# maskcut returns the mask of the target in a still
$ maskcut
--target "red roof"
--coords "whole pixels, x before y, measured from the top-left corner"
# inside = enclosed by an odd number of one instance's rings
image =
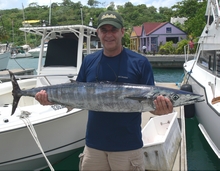
[[[163,26],[169,22],[146,22],[144,23],[143,24],[143,28],[145,32],[146,35],[148,35],[155,31]]]
[[[140,26],[134,26],[133,29],[136,34],[136,36],[141,36],[142,32],[142,27]]]

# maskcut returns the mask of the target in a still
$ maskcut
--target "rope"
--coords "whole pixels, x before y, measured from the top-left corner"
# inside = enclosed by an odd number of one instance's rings
[[[51,171],[54,171],[54,169],[50,162],[46,156],[41,145],[36,132],[33,125],[29,119],[28,118],[30,114],[29,112],[23,111],[22,112],[20,116],[21,121],[22,120],[29,130],[36,143],[41,151],[41,152],[43,155]]]
[[[24,68],[19,64],[15,58],[13,58],[16,63],[24,70],[26,69]]]

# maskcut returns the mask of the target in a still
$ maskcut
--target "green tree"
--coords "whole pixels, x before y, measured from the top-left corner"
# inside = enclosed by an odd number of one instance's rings
[[[184,17],[188,18],[187,22],[186,20],[183,27],[185,32],[189,33],[188,34],[188,35],[192,35],[194,37],[200,36],[203,29],[206,23],[205,22],[205,17],[204,17],[207,4],[207,0],[202,1],[202,2],[195,0],[184,0],[182,1],[177,3],[176,5],[172,6],[172,8],[174,11],[174,16]]]
[[[62,5],[65,6],[72,6],[73,4],[74,3],[70,0],[63,0]]]
[[[87,4],[92,7],[97,6],[98,6],[99,3],[100,5],[100,2],[95,0],[88,0]]]
[[[114,11],[115,10],[115,6],[114,2],[110,2],[110,4],[107,9],[107,10]]]
[[[88,0],[88,6],[83,6],[80,1],[75,3],[70,0],[63,0],[62,3],[51,3],[52,10],[51,21],[51,25],[82,24],[80,7],[82,6],[83,21],[83,24],[88,25],[90,18],[93,18],[93,26],[96,27],[99,14],[107,10],[117,10],[122,16],[124,20],[124,25],[126,29],[126,33],[123,45],[129,48],[130,38],[130,34],[127,30],[132,30],[133,26],[141,26],[145,22],[169,22],[171,16],[187,17],[188,19],[184,24],[176,23],[174,24],[183,30],[194,38],[200,36],[201,33],[205,25],[205,19],[204,15],[206,10],[207,0],[202,1],[204,2],[199,2],[195,0],[183,0],[177,3],[171,8],[161,7],[157,10],[154,6],[148,7],[144,4],[135,5],[130,2],[127,2],[122,5],[118,5],[116,9],[113,0],[110,4],[109,8],[106,9],[106,1],[102,3],[98,1],[94,0]],[[22,27],[23,15],[23,10],[14,8],[16,9],[5,10],[1,10],[2,18],[4,22],[5,35],[7,36],[4,40],[12,41],[14,36],[14,42],[19,45],[25,44],[24,33],[19,30],[20,27]],[[49,17],[49,6],[40,6],[36,3],[30,3],[29,6],[24,9],[25,13],[25,20],[44,20],[48,21]],[[28,34],[27,38],[29,43],[33,44],[34,47],[40,43],[40,38],[37,36],[32,36]],[[97,7],[97,4],[101,5],[104,7]],[[12,29],[12,20],[13,22],[13,32]],[[40,22],[37,26],[41,26]],[[4,37],[0,35],[2,39]]]

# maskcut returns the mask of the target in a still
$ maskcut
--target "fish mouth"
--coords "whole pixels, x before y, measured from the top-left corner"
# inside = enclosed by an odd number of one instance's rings
[[[202,98],[203,96],[202,95],[198,95],[198,96],[187,100],[179,103],[180,104],[175,104],[175,101],[173,104],[174,107],[178,106],[182,106],[194,104],[198,102],[201,102],[206,101]]]
[[[205,99],[199,98],[199,100],[198,98],[196,102],[201,102],[205,101]]]
[[[202,102],[206,100],[201,97],[197,97],[199,98],[189,100],[189,101],[196,102]]]
[[[189,101],[200,102],[204,101],[203,96],[204,95],[194,94],[194,98],[193,96],[190,100],[189,98]]]
[[[202,98],[204,96],[202,95],[197,95],[199,96],[188,100],[188,103],[186,104],[193,104],[198,102],[202,102],[206,100]]]

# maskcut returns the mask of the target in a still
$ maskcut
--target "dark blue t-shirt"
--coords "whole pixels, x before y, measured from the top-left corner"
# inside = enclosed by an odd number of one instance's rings
[[[106,151],[121,151],[134,150],[142,147],[143,145],[141,131],[141,113],[137,112],[129,113],[119,113],[103,112],[89,111],[87,127],[86,136],[86,144],[88,147]],[[83,62],[79,73],[76,81],[85,82],[107,81],[116,82],[121,82],[128,83],[141,84],[154,85],[154,80],[152,68],[147,58],[128,49],[124,48],[123,47],[123,51],[118,55],[113,57],[108,57],[103,54],[103,50],[94,53],[86,56]]]

